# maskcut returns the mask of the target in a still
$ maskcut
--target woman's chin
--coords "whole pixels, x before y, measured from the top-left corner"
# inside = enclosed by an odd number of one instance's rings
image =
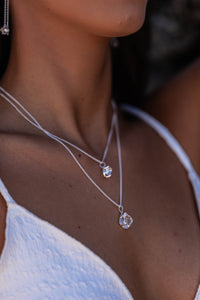
[[[99,28],[96,28],[98,32],[96,33],[102,36],[112,37],[114,36],[118,36],[118,37],[132,34],[136,32],[141,28],[143,24],[145,19],[146,10],[144,7],[144,9],[128,11],[123,14],[119,15],[118,16],[114,14],[110,17],[108,21],[105,20],[100,26]]]
[[[119,36],[117,37],[129,35],[134,33],[141,29],[142,25],[143,26],[145,18],[145,14],[138,18],[132,16],[128,18],[126,18],[120,21],[118,25],[117,23],[118,26],[115,26],[114,31],[114,35],[112,36]]]

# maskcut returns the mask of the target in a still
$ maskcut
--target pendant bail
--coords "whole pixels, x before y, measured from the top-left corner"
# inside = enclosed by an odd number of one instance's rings
[[[119,211],[122,216],[124,209],[122,205],[119,206]]]

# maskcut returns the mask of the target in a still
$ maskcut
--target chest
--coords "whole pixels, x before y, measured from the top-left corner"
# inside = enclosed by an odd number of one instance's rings
[[[12,158],[11,153],[4,153],[5,158],[1,163],[1,175],[5,180],[11,194],[17,202],[41,218],[48,221],[80,241],[103,259],[117,273],[128,288],[136,300],[171,299],[192,300],[196,291],[200,275],[200,238],[199,222],[195,205],[193,193],[186,176],[181,167],[170,153],[165,153],[165,163],[158,164],[162,159],[162,149],[156,154],[151,154],[151,161],[145,159],[142,150],[134,155],[126,153],[124,159],[124,206],[128,213],[134,217],[134,222],[131,228],[127,231],[121,229],[118,224],[118,211],[88,183],[87,179],[59,152],[51,156],[51,152],[46,156],[36,150],[31,153],[18,153],[17,157]],[[118,179],[117,170],[109,183],[98,179],[99,173],[92,170],[92,166],[86,166],[94,173],[95,179],[112,198],[119,202]]]

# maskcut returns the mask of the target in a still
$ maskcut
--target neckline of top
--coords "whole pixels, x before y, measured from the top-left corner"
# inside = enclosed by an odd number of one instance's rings
[[[148,124],[155,129],[155,131],[159,133],[161,137],[165,140],[170,147],[177,155],[180,158],[174,148],[172,143],[174,142],[178,150],[178,153],[181,153],[181,158],[187,162],[183,164],[190,175],[190,172],[196,180],[200,183],[200,178],[193,166],[188,156],[182,147],[179,143],[166,127],[152,116],[146,112],[134,106],[126,105],[120,105],[121,108],[130,112],[139,117]],[[31,215],[39,221],[45,223],[66,236],[76,242],[86,250],[88,251],[101,261],[119,280],[126,290],[130,296],[130,298],[134,300],[130,292],[124,283],[119,276],[104,260],[85,245],[79,241],[57,227],[47,221],[40,218],[22,206],[17,203],[12,197],[8,191],[4,183],[0,177],[0,192],[6,201],[9,209],[11,203],[27,212],[30,216]],[[194,300],[198,299],[200,288],[199,284]],[[5,242],[2,254],[0,257],[0,263],[3,254],[6,250],[6,240]],[[196,202],[200,202],[200,198],[198,199],[196,194]],[[9,215],[7,210],[7,221]],[[7,225],[6,227],[6,237],[7,235]],[[200,216],[200,210],[199,212],[199,218]]]
[[[5,241],[3,249],[1,254],[0,255],[0,265],[1,265],[8,247],[8,237],[9,231],[8,233],[10,218],[10,214],[12,210],[12,208],[16,208],[20,209],[24,213],[38,222],[45,225],[50,228],[55,232],[57,236],[61,234],[67,241],[67,239],[76,244],[80,247],[87,253],[88,253],[93,256],[93,259],[104,266],[104,268],[108,270],[115,278],[124,290],[128,296],[130,300],[134,300],[133,295],[132,297],[131,293],[123,281],[120,277],[109,264],[105,261],[97,254],[88,247],[83,243],[56,226],[46,220],[39,217],[38,216],[19,204],[14,200],[8,191],[7,187],[6,187],[1,178],[0,179],[0,193],[3,197],[7,197],[5,199],[7,203],[6,225],[5,234]]]

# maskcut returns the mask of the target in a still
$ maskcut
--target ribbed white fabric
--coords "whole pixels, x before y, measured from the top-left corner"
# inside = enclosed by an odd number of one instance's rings
[[[45,299],[52,300],[89,300],[97,299],[110,300],[131,300],[133,299],[127,288],[112,269],[99,257],[78,241],[49,223],[37,217],[22,207],[13,202],[1,181],[1,187],[8,205],[6,236],[6,241],[0,261],[0,300],[41,300]]]
[[[0,178],[0,191],[7,203],[6,239],[3,251],[0,260],[0,299],[5,300],[63,300],[130,300],[134,299],[124,284],[115,272],[99,257],[84,245],[75,239],[49,223],[39,218],[15,202]],[[200,213],[200,180],[191,163],[187,155],[177,141],[165,127],[152,117],[146,113],[134,107],[127,106],[123,106],[123,108],[144,120],[157,131],[175,153],[186,169],[195,193],[198,208]],[[194,300],[200,300],[200,286],[199,289]]]

